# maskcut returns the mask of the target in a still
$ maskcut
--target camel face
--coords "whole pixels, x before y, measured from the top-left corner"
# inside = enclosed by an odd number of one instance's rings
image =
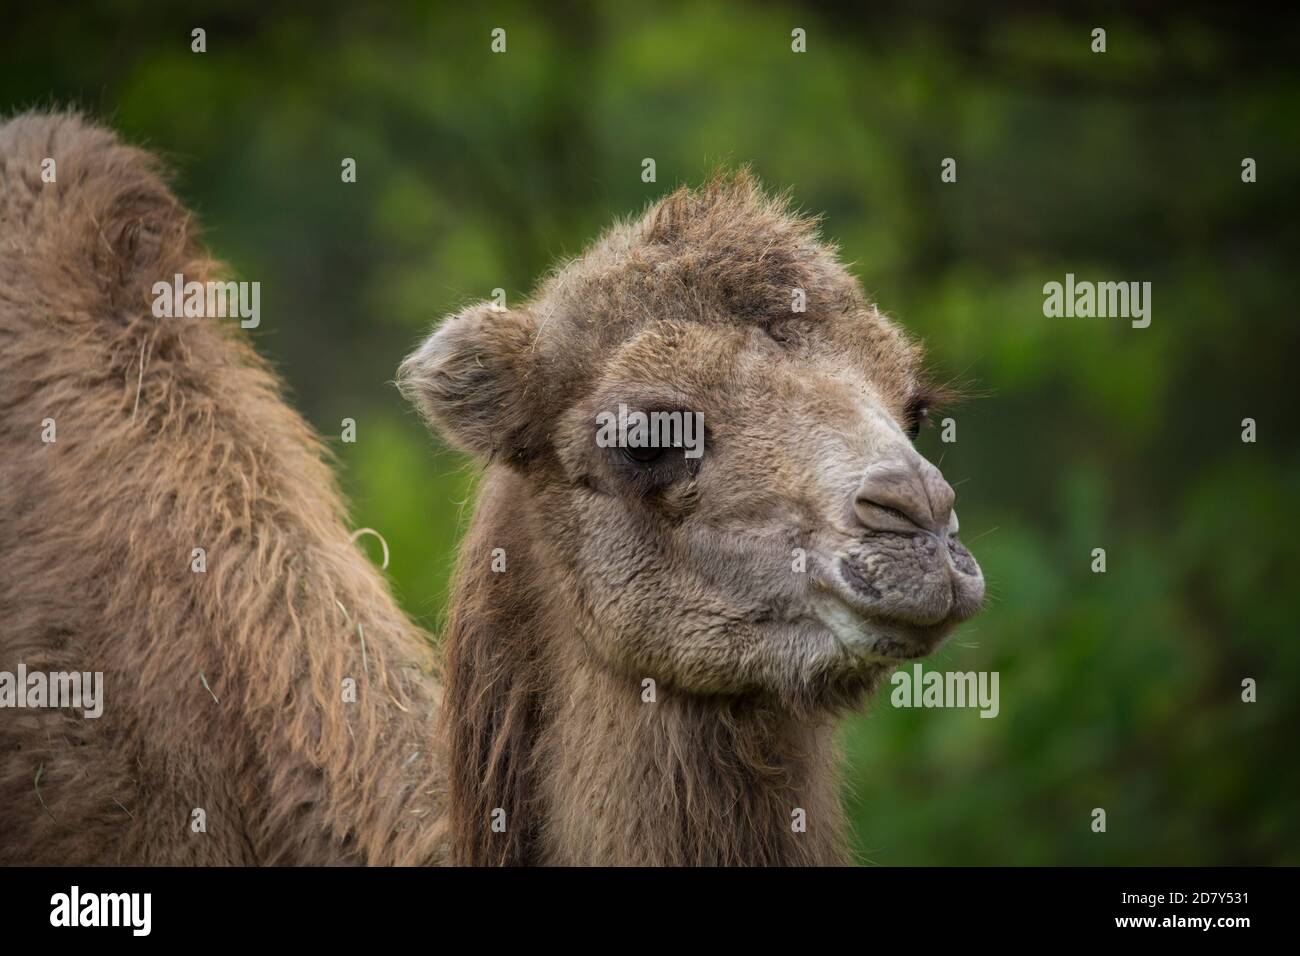
[[[526,511],[531,568],[564,625],[610,666],[630,676],[709,695],[762,694],[796,708],[839,703],[862,691],[889,665],[929,653],[984,597],[979,566],[958,539],[953,490],[910,443],[933,395],[920,373],[920,349],[870,304],[807,219],[799,218],[741,174],[665,198],[638,221],[615,227],[586,253],[557,272],[526,307],[509,312],[476,306],[448,320],[402,368],[403,386],[436,426],[465,449],[508,466],[513,499]],[[653,426],[647,448],[638,413]],[[702,423],[702,446],[690,430]]]

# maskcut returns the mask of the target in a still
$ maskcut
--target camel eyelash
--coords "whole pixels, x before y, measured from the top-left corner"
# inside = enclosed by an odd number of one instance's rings
[[[914,388],[904,408],[903,419],[904,428],[910,439],[915,439],[922,428],[934,422],[940,409],[946,410],[967,400],[984,394],[970,383],[950,381],[940,384],[923,378]]]
[[[946,396],[942,390],[932,386],[923,386],[914,392],[908,400],[904,412],[904,431],[912,441],[919,436],[921,428],[931,423],[930,413],[938,407]]]

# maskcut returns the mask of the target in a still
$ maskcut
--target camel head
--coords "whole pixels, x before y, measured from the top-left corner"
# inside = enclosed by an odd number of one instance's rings
[[[527,304],[507,309],[479,303],[448,318],[401,367],[402,389],[449,442],[507,472],[511,501],[527,514],[528,567],[577,639],[612,671],[696,695],[763,697],[789,709],[812,710],[850,702],[892,665],[928,654],[983,602],[984,580],[972,554],[959,542],[953,488],[911,444],[937,395],[920,370],[921,348],[872,306],[810,221],[742,173],[720,176],[698,190],[677,190],[634,221],[617,224],[582,255],[557,269]]]

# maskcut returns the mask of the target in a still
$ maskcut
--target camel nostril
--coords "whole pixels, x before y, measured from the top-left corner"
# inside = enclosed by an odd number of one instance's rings
[[[862,526],[872,531],[903,532],[918,528],[934,534],[955,533],[956,521],[952,506],[956,495],[935,467],[918,456],[914,459],[894,459],[874,463],[869,467],[853,498],[853,513]]]
[[[917,522],[914,519],[898,508],[872,501],[859,499],[863,503],[866,508],[873,508],[886,515],[906,523],[913,524]]]
[[[905,531],[912,527],[928,529],[933,522],[928,499],[923,489],[910,473],[892,468],[874,468],[853,496],[853,510],[859,522],[874,531]]]

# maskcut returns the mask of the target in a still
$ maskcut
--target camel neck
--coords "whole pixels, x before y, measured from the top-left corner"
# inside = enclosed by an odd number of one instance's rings
[[[844,823],[836,791],[836,754],[829,715],[801,719],[761,701],[693,694],[622,672],[602,661],[574,629],[572,609],[546,576],[534,572],[542,563],[522,496],[512,493],[508,481],[487,481],[478,513],[462,551],[473,560],[461,567],[445,636],[447,661],[446,734],[449,743],[451,820],[458,862],[476,864],[547,863],[565,865],[808,865],[844,862]],[[489,556],[499,546],[510,556],[505,572],[493,572]]]
[[[843,820],[835,789],[835,753],[830,722],[805,722],[752,701],[702,697],[613,672],[591,656],[584,643],[564,637],[550,655],[554,678],[536,744],[545,838],[539,848],[544,862],[573,864],[742,865],[810,865],[843,862]]]

